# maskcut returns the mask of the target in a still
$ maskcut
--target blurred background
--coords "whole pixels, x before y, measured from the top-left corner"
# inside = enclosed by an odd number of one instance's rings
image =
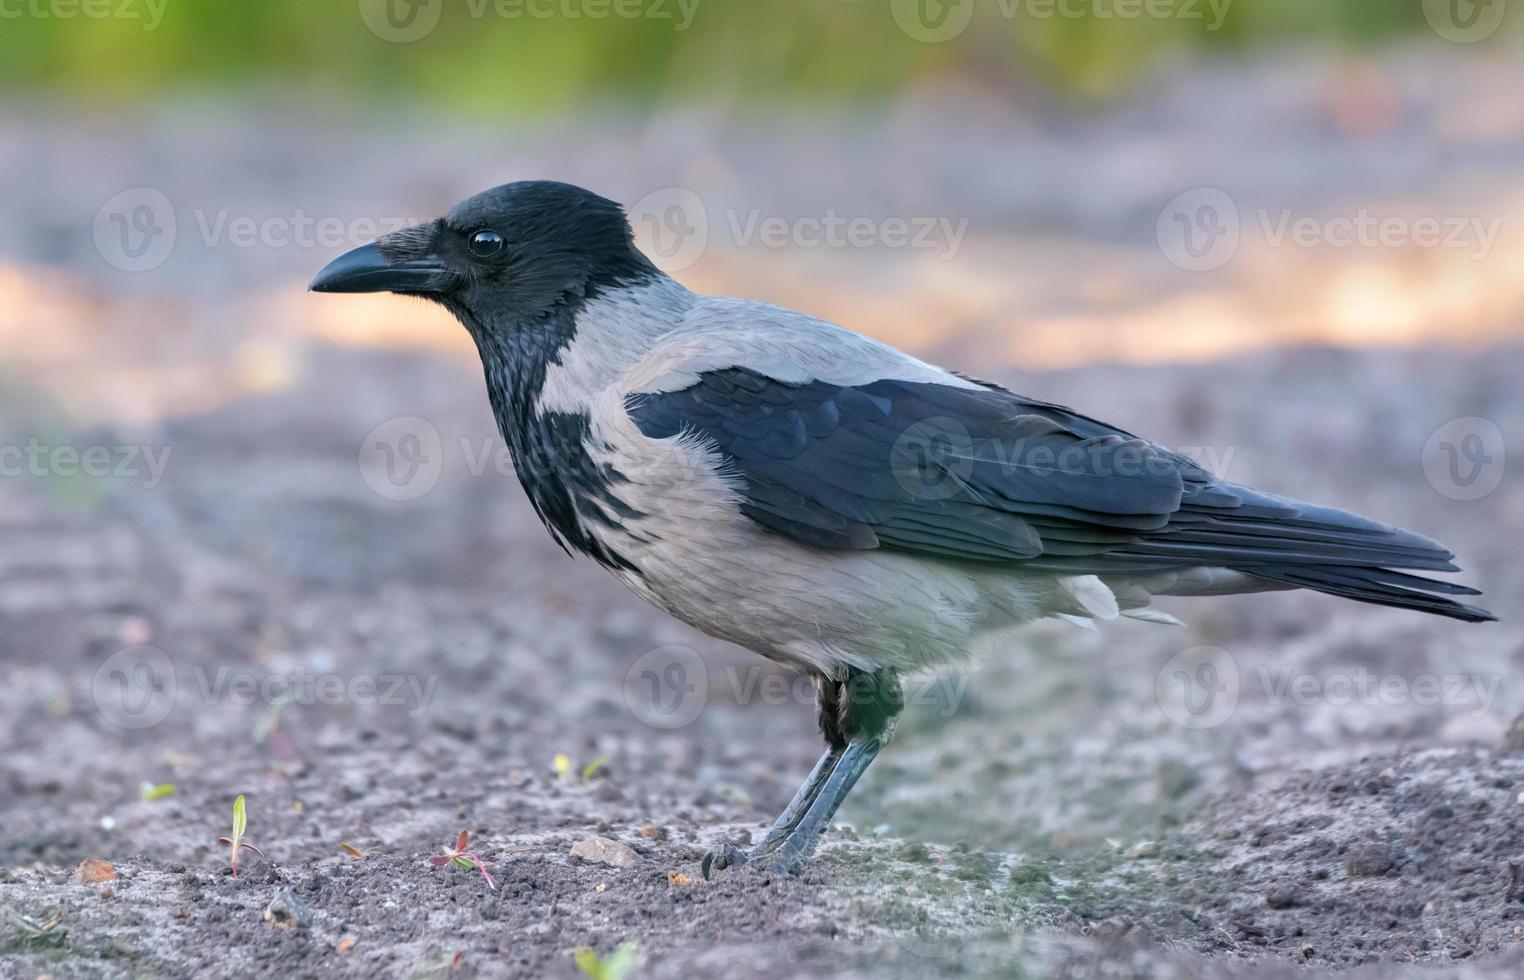
[[[1524,12],[1504,0],[971,0],[263,0],[18,0],[0,5],[0,611],[1,864],[74,863],[93,852],[208,862],[202,824],[245,791],[277,860],[317,860],[340,834],[428,852],[467,814],[487,837],[601,820],[669,823],[696,848],[715,821],[753,822],[782,805],[818,750],[807,697],[764,705],[735,682],[756,660],[662,619],[586,564],[565,561],[537,525],[501,456],[470,341],[438,308],[398,297],[308,295],[304,284],[334,255],[507,180],[555,177],[626,203],[643,248],[689,287],[789,305],[1183,449],[1228,478],[1373,514],[1444,540],[1506,621],[1524,611],[1514,543],[1524,529],[1524,289]],[[1043,625],[998,653],[975,685],[936,690],[847,808],[849,821],[896,837],[1061,853],[1126,845],[1164,833],[1212,796],[1272,786],[1287,773],[1410,748],[1497,746],[1523,705],[1524,634],[1507,622],[1488,631],[1296,594],[1176,605],[1185,633],[1130,623],[1097,635]],[[1482,679],[1457,701],[1297,702],[1248,679],[1287,664],[1323,681],[1361,669]],[[436,685],[424,704],[232,698],[204,681],[224,665],[256,677],[394,672]],[[1167,664],[1203,644],[1228,651],[1245,680],[1236,710],[1199,727],[1160,692]],[[627,686],[632,663],[686,663],[701,653],[703,710],[677,727]],[[550,758],[562,750],[579,763],[607,758],[601,793],[557,795]],[[139,798],[143,782],[180,787],[167,804]]]
[[[466,350],[463,334],[437,314],[381,300],[318,304],[299,294],[308,273],[341,248],[505,180],[544,175],[582,183],[628,204],[648,247],[693,285],[797,306],[919,350],[960,347],[976,370],[1205,359],[1298,342],[1348,346],[1493,343],[1516,336],[1524,233],[1514,226],[1522,110],[1506,94],[1519,79],[1518,34],[1502,0],[1366,3],[1355,0],[808,0],[768,6],[703,0],[377,0],[321,6],[278,0],[247,8],[187,0],[27,0],[8,15],[0,39],[7,219],[0,229],[7,329],[29,339],[11,352],[33,381],[73,372],[105,338],[115,368],[151,371],[153,386],[98,377],[55,394],[69,411],[146,417],[291,379],[313,342]],[[132,330],[94,337],[104,304],[176,336],[174,345],[132,343]]]

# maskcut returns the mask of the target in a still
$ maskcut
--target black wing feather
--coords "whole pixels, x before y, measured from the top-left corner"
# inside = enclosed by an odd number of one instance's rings
[[[1424,537],[1335,509],[1311,505],[1218,480],[1189,458],[1057,405],[1028,400],[992,385],[975,389],[890,379],[857,386],[784,383],[747,369],[706,372],[687,390],[632,396],[626,407],[645,436],[666,439],[689,431],[710,440],[744,484],[743,513],[774,532],[818,548],[856,550],[887,548],[958,561],[1007,562],[1068,574],[1142,574],[1207,565],[1225,567],[1274,582],[1469,620],[1492,619],[1485,611],[1432,594],[1472,595],[1474,590],[1393,570],[1456,571],[1450,552]]]

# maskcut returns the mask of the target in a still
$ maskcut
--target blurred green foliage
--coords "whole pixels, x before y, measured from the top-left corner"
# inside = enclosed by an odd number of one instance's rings
[[[429,5],[425,0],[0,0],[0,81],[8,87],[113,105],[174,93],[196,95],[210,88],[280,87],[308,92],[413,100],[454,110],[539,114],[581,104],[662,102],[713,98],[743,102],[875,99],[930,78],[961,75],[986,83],[1039,81],[1078,96],[1104,96],[1119,90],[1161,58],[1195,50],[1228,49],[1292,40],[1360,44],[1426,30],[1420,0],[947,0],[974,6],[972,23],[954,40],[929,44],[900,29],[907,0],[441,0],[437,25],[421,39],[399,44],[366,27],[363,4]],[[1119,10],[1160,3],[1181,17],[1118,17]],[[667,17],[590,16],[631,6]],[[679,31],[684,7],[694,9],[690,25]],[[935,12],[943,0],[919,0]]]

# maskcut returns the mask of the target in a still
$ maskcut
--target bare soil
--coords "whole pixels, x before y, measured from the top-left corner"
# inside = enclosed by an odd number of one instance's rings
[[[1493,356],[1301,351],[1200,368],[1128,369],[1128,390],[1153,392],[1131,411],[1138,429],[1211,444],[1254,417],[1234,466],[1240,479],[1287,468],[1280,485],[1416,525],[1453,544],[1505,623],[1477,628],[1299,594],[1180,603],[1187,629],[1128,623],[1097,633],[1040,625],[993,652],[982,672],[916,684],[900,736],[853,797],[816,863],[798,880],[741,871],[703,882],[696,865],[706,846],[761,831],[817,753],[806,691],[749,654],[697,636],[553,549],[506,475],[472,472],[452,450],[437,487],[415,501],[388,501],[367,486],[355,458],[379,399],[433,421],[449,445],[493,437],[474,379],[460,363],[332,348],[317,354],[308,384],[168,424],[172,463],[152,490],[121,479],[84,497],[65,479],[30,479],[5,490],[0,602],[7,626],[0,825],[0,938],[7,975],[186,976],[213,971],[293,975],[444,975],[458,952],[463,975],[573,975],[572,952],[639,941],[641,977],[737,971],[761,976],[1098,972],[1116,976],[1231,976],[1364,965],[1372,977],[1466,965],[1477,977],[1515,974],[1524,903],[1524,755],[1506,723],[1521,710],[1518,572],[1506,564],[1524,507],[1516,480],[1470,505],[1440,497],[1424,479],[1415,444],[1343,386],[1318,412],[1353,419],[1337,442],[1293,412],[1259,413],[1258,400],[1294,374],[1305,385],[1368,377],[1413,393],[1401,431],[1425,434],[1466,391],[1486,391],[1496,418],[1524,418],[1516,377],[1500,381]],[[1213,727],[1187,728],[1159,685],[1174,655],[1204,644],[1229,651],[1240,677],[1237,706]],[[1477,680],[1451,698],[1298,696],[1277,683],[1282,670],[1327,686],[1364,668],[1384,677]],[[165,653],[174,693],[132,717],[110,657],[142,644]],[[693,720],[669,729],[640,672],[692,654],[704,659]],[[1121,368],[1014,379],[1040,396],[1065,395],[1103,415],[1122,409]],[[219,845],[236,794],[247,795],[251,843],[236,880]],[[629,869],[580,862],[568,850],[592,834],[627,843],[639,860]],[[426,861],[464,827],[496,880]],[[311,909],[310,926],[278,929],[261,914],[283,888]],[[84,885],[74,869],[92,856],[112,863],[117,880]],[[171,797],[141,800],[142,783],[176,785]]]
[[[0,481],[0,976],[575,976],[574,951],[638,942],[636,976],[1517,977],[1524,969],[1524,735],[1509,726],[1524,710],[1524,575],[1516,555],[1524,527],[1524,356],[1509,232],[1490,263],[1427,252],[1253,252],[1215,277],[1185,273],[1162,259],[1153,235],[1160,207],[1182,189],[1227,181],[1245,213],[1345,214],[1360,201],[1484,215],[1519,200],[1524,120],[1496,92],[1516,90],[1517,62],[1450,54],[1371,63],[1353,75],[1319,59],[1218,67],[1091,119],[1026,116],[993,94],[955,92],[871,117],[737,119],[701,108],[627,125],[580,119],[560,127],[454,126],[422,113],[365,120],[350,107],[173,105],[132,117],[76,120],[21,100],[0,107],[0,184],[28,188],[0,227],[0,447],[108,451],[111,473],[79,476],[60,456]],[[796,880],[735,871],[704,882],[697,861],[713,843],[760,833],[819,753],[807,685],[666,618],[548,541],[503,465],[477,368],[456,329],[407,301],[304,296],[301,286],[335,247],[238,247],[204,238],[202,221],[418,211],[418,217],[500,180],[550,174],[629,197],[686,180],[706,191],[715,240],[688,282],[799,306],[1190,451],[1230,479],[1367,513],[1445,541],[1503,623],[1473,626],[1297,593],[1170,603],[1185,628],[1126,622],[1095,632],[1043,623],[998,644],[979,671],[917,681],[897,737],[848,802],[815,862]],[[903,251],[791,252],[726,243],[726,208],[774,214],[971,215],[969,240],[955,262]],[[90,232],[103,200],[147,185],[174,201],[181,241],[162,268],[131,274],[104,263]],[[1476,500],[1461,499],[1425,448],[1448,423],[1489,419],[1508,449],[1485,463],[1502,481]],[[1368,341],[1370,321],[1411,323],[1416,336],[1497,343],[1393,350],[1285,346],[1311,324],[1352,345]],[[251,844],[234,879],[222,846],[235,796],[246,796]],[[493,876],[428,862],[464,828]],[[627,867],[585,863],[569,852],[592,835],[628,846]],[[92,857],[112,864],[115,879],[82,883],[75,869]],[[1146,367],[1179,355],[1211,362]]]

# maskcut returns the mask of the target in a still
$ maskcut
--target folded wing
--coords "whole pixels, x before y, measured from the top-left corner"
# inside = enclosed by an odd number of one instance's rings
[[[1426,538],[1331,508],[1314,506],[1221,481],[1179,454],[1058,406],[1022,398],[1002,389],[890,379],[859,385],[782,382],[743,367],[704,372],[682,391],[630,395],[626,407],[645,436],[658,439],[692,433],[714,444],[741,488],[743,513],[771,531],[824,549],[894,549],[950,561],[1009,563],[1060,574],[1141,575],[1200,566],[1226,567],[1269,581],[1469,620],[1491,619],[1489,613],[1444,597],[1477,592],[1398,570],[1457,571],[1449,552]]]

